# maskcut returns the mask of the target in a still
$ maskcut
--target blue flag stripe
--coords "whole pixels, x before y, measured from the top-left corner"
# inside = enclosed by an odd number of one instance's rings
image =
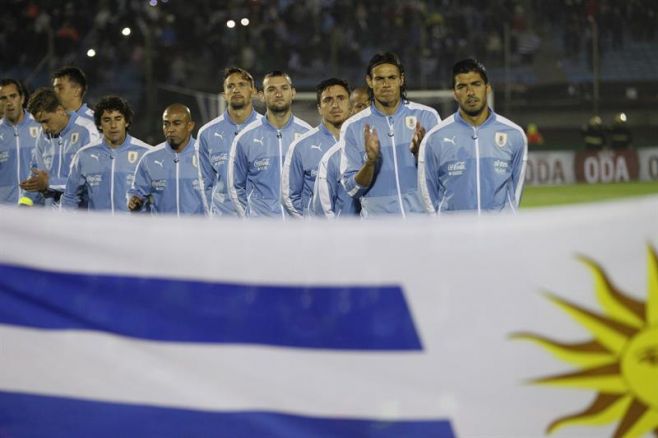
[[[422,346],[402,290],[399,286],[372,286],[309,287],[236,284],[123,276],[52,272],[0,264],[0,323],[47,329],[74,329],[95,330],[149,340],[180,342],[256,344],[309,348],[349,350],[422,350]]]
[[[327,418],[292,415],[273,412],[253,411],[223,412],[203,411],[90,401],[71,398],[34,395],[0,391],[0,436],[17,438],[43,436],[58,438],[94,437],[98,438],[124,436],[157,437],[272,437],[299,438],[314,437],[371,437],[375,438],[402,437],[455,437],[450,422],[446,420],[420,420],[390,421],[362,419]]]

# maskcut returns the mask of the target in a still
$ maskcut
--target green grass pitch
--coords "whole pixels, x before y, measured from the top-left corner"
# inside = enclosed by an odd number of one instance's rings
[[[569,204],[595,202],[635,196],[652,195],[658,195],[658,181],[654,181],[644,182],[613,183],[607,184],[578,184],[558,186],[525,186],[523,195],[521,201],[521,208],[527,208]]]

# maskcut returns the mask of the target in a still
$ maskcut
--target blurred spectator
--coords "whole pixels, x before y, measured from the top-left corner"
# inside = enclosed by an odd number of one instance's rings
[[[632,135],[630,130],[627,125],[627,117],[625,113],[621,112],[615,115],[613,123],[610,129],[610,146],[614,149],[625,149],[632,145]]]
[[[536,145],[541,145],[545,142],[543,136],[538,129],[537,124],[533,123],[529,123],[527,127],[526,133],[529,146]]]
[[[585,148],[591,150],[600,150],[606,145],[606,138],[605,127],[603,126],[602,119],[598,116],[592,116],[589,121],[588,124],[583,127],[581,131],[585,145]]]

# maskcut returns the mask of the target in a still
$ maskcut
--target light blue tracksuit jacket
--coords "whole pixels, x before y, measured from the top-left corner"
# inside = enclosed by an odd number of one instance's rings
[[[340,143],[337,143],[324,154],[319,163],[317,177],[315,181],[312,200],[310,209],[313,216],[325,217],[330,218],[352,216],[358,216],[360,212],[360,207],[358,201],[349,195],[341,183],[340,160],[341,156]]]
[[[18,184],[31,176],[31,165],[33,153],[37,139],[41,134],[41,127],[28,112],[24,110],[23,118],[17,125],[13,125],[7,118],[0,119],[0,203],[4,203],[16,205],[23,194]]]
[[[38,138],[33,153],[33,166],[48,172],[49,176],[49,190],[62,193],[64,190],[73,158],[79,149],[89,144],[98,142],[101,138],[95,125],[87,119],[80,117],[75,113],[70,113],[68,122],[65,128],[55,137],[42,132]],[[31,199],[41,194],[29,193]]]
[[[308,215],[313,194],[313,190],[318,170],[318,165],[324,153],[332,147],[338,141],[322,122],[320,125],[307,132],[300,138],[291,144],[285,158],[281,181],[281,194],[284,207],[291,216],[300,217]]]
[[[229,193],[238,214],[242,217],[255,217],[264,216],[285,217],[284,209],[281,200],[281,177],[283,166],[283,161],[291,143],[312,128],[309,124],[292,115],[287,124],[280,129],[273,126],[265,117],[250,124],[234,139],[229,156],[229,166],[228,173]]]
[[[377,110],[374,104],[347,120],[343,125],[341,132],[342,154],[341,163],[342,183],[349,194],[361,202],[361,217],[381,215],[395,215],[404,217],[408,214],[425,212],[417,185],[417,167],[416,158],[410,151],[411,141],[415,133],[416,121],[428,131],[440,121],[438,113],[431,107],[402,100],[397,110],[393,115],[388,116]],[[380,143],[380,159],[376,166],[375,175],[369,188],[356,184],[355,177],[365,162],[365,151],[364,128],[367,124],[377,132]]]
[[[210,202],[212,215],[225,215],[236,216],[236,212],[228,192],[227,175],[227,163],[232,142],[242,129],[254,121],[263,117],[254,110],[242,125],[234,123],[229,114],[227,109],[222,115],[201,127],[197,136],[197,140],[206,192]]]
[[[419,151],[419,185],[426,210],[431,213],[469,210],[480,212],[484,211],[517,210],[523,189],[527,157],[527,138],[522,128],[505,118],[492,112],[482,125],[475,127],[465,121],[458,111],[426,134]]]
[[[104,139],[100,142],[81,148],[74,157],[67,181],[66,188],[61,200],[61,208],[78,208],[84,198],[88,201],[88,210],[107,210],[112,212],[119,211],[127,212],[128,192],[132,185],[136,168],[139,161],[144,154],[152,149],[149,145],[127,134],[123,144],[115,148],[111,147]]]
[[[191,137],[183,151],[179,153],[175,152],[167,142],[161,143],[143,155],[136,168],[133,185],[129,192],[130,198],[134,195],[148,201],[148,207],[153,214],[209,214],[209,207],[203,188],[203,184],[199,161],[198,152],[195,147],[195,139]]]

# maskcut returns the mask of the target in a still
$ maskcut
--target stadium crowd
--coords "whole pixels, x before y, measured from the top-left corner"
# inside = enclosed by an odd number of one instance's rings
[[[588,16],[598,21],[602,48],[622,47],[628,39],[655,41],[658,7],[654,0],[564,0],[549,2],[534,0],[509,0],[493,2],[482,0],[404,0],[393,2],[366,0],[317,0],[302,2],[283,0],[229,0],[220,8],[210,0],[195,1],[193,5],[179,0],[64,1],[13,0],[4,5],[0,28],[0,57],[13,62],[2,66],[2,76],[29,78],[28,86],[56,60],[57,65],[72,64],[82,66],[95,84],[114,81],[141,81],[145,56],[152,56],[156,81],[181,85],[194,82],[203,89],[214,90],[216,83],[215,72],[227,65],[241,65],[258,76],[277,68],[284,68],[300,80],[308,77],[312,84],[319,74],[327,71],[353,81],[361,78],[362,70],[371,53],[386,48],[398,53],[417,85],[448,88],[451,80],[444,66],[458,59],[475,54],[491,68],[503,64],[505,25],[510,31],[512,60],[516,65],[530,62],[548,36],[560,35],[561,44],[551,49],[566,57],[589,52],[584,34],[589,29]],[[87,48],[95,48],[96,58],[86,57]],[[125,26],[133,30],[127,38],[121,32]],[[235,28],[226,27],[227,20],[235,20]],[[200,58],[204,61],[204,69],[197,68]],[[243,18],[250,20],[247,26],[240,24]]]

